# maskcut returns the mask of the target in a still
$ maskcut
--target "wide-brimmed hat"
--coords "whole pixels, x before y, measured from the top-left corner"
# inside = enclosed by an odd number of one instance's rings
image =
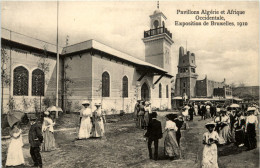
[[[101,103],[95,103],[95,106],[101,106]]]
[[[254,107],[248,107],[247,111],[249,112],[250,111],[255,111],[257,109]]]
[[[45,111],[44,113],[45,115],[49,115],[51,113],[49,111]]]
[[[216,125],[217,124],[213,121],[207,123],[206,122],[205,127],[215,127]]]
[[[88,100],[84,100],[83,102],[82,100],[82,105],[85,105],[86,104],[90,105],[90,102]]]
[[[151,102],[147,101],[146,100],[145,105],[150,105],[150,103]]]

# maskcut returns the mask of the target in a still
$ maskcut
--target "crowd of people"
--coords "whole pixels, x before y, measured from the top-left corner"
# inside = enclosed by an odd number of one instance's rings
[[[205,126],[209,131],[203,134],[203,141],[204,147],[203,151],[202,164],[202,168],[217,168],[218,166],[217,160],[218,156],[217,147],[233,143],[239,148],[245,146],[249,150],[255,149],[257,146],[256,132],[258,125],[257,115],[259,114],[258,107],[255,105],[246,108],[242,108],[227,106],[228,107],[222,106],[208,102],[204,103],[189,103],[185,104],[180,115],[171,113],[166,115],[164,132],[162,132],[162,124],[157,118],[157,112],[151,110],[151,102],[138,100],[134,109],[134,117],[137,128],[144,130],[143,134],[147,142],[148,150],[150,159],[158,160],[158,148],[159,140],[165,137],[164,142],[164,151],[165,157],[172,160],[179,159],[181,156],[180,144],[181,134],[181,129],[189,129],[188,123],[193,121],[193,115],[201,115],[201,121],[208,119],[213,121],[207,123]],[[30,147],[30,154],[35,167],[42,167],[42,160],[40,151],[51,151],[56,149],[54,134],[54,128],[55,122],[51,117],[49,111],[45,111],[41,128],[37,123],[37,118],[34,116],[30,117],[30,128],[28,136]],[[77,140],[87,139],[92,137],[101,138],[104,136],[106,119],[105,114],[101,107],[101,103],[95,103],[96,109],[92,112],[89,101],[83,101],[82,104],[83,108],[80,113],[79,129],[78,132]],[[11,140],[7,153],[6,166],[14,166],[24,164],[23,150],[22,131],[19,122],[12,124],[10,135],[11,135]],[[154,143],[154,155],[152,151],[152,143]]]
[[[56,150],[55,140],[54,135],[54,127],[55,123],[53,118],[51,116],[49,111],[45,111],[43,120],[41,128],[38,123],[38,118],[35,116],[31,116],[29,122],[30,120],[30,127],[28,136],[30,147],[30,154],[34,164],[33,167],[42,167],[42,160],[41,156],[40,151],[47,152],[51,151]],[[87,139],[91,137],[99,138],[104,136],[105,131],[104,128],[104,124],[106,121],[105,115],[101,107],[101,103],[95,103],[96,109],[92,112],[88,105],[90,105],[89,101],[82,101],[83,108],[80,113],[80,125],[77,140]],[[12,125],[10,133],[11,137],[11,141],[7,153],[6,166],[16,166],[25,164],[22,148],[23,147],[22,132],[20,122],[17,122]]]
[[[40,151],[45,151],[45,152],[54,150],[56,149],[55,144],[54,131],[53,126],[56,124],[50,116],[50,112],[46,111],[45,113],[44,111],[44,117],[42,126],[40,127],[37,122],[37,117],[35,116],[31,116],[30,119],[30,127],[28,136],[30,147],[30,154],[32,159],[34,163],[33,167],[42,167],[42,160],[41,156]],[[8,149],[6,162],[6,166],[15,166],[24,164],[24,159],[22,147],[23,147],[22,132],[20,124],[20,122],[17,122],[12,125],[10,133],[11,137],[11,141]]]
[[[181,115],[171,114],[166,115],[165,130],[162,134],[162,130],[160,121],[156,120],[157,113],[146,109],[151,109],[149,102],[139,101],[136,103],[135,110],[136,126],[141,129],[147,130],[145,136],[148,141],[148,148],[150,159],[158,160],[158,143],[165,131],[166,135],[164,141],[164,152],[165,156],[171,159],[176,159],[180,157],[180,145],[181,129],[189,129],[189,122],[193,121],[193,116],[201,116],[201,121],[207,119],[212,121],[204,125],[209,131],[203,134],[203,144],[205,145],[203,151],[202,168],[218,168],[217,158],[218,158],[217,146],[224,146],[233,143],[239,148],[245,146],[249,150],[255,149],[257,146],[256,131],[258,124],[257,116],[259,113],[258,107],[254,104],[248,106],[240,105],[236,107],[214,104],[209,102],[201,103],[186,103],[182,109]],[[152,151],[151,146],[153,141],[154,145],[154,157],[152,155]],[[148,115],[149,121],[145,120],[145,115]]]
[[[139,100],[138,100],[135,106],[134,112],[134,116],[136,123],[136,127],[144,130],[144,136],[146,139],[148,144],[148,148],[149,154],[150,159],[158,160],[158,148],[159,138],[160,140],[165,132],[166,136],[165,134],[164,147],[164,151],[165,157],[170,159],[172,160],[177,159],[181,157],[180,153],[180,146],[181,132],[180,130],[184,122],[182,116],[177,117],[179,116],[176,114],[167,114],[165,120],[165,128],[163,133],[162,130],[161,122],[156,119],[157,117],[157,113],[151,110],[151,103],[147,101]],[[152,143],[154,143],[154,154],[152,154]]]
[[[208,129],[208,132],[204,133],[203,138],[203,144],[205,144],[203,152],[202,168],[218,168],[217,157],[217,146],[222,146],[227,145],[233,143],[239,148],[245,146],[249,150],[255,149],[257,146],[256,132],[258,125],[258,121],[257,117],[259,114],[258,106],[254,104],[245,108],[238,105],[236,107],[228,106],[222,106],[208,102],[209,103],[203,103],[198,105],[198,114],[202,115],[201,120],[211,118],[214,120],[206,124],[206,128]],[[190,112],[191,107],[196,105],[189,104],[188,106],[184,107],[184,111],[188,109]],[[188,114],[193,115],[191,112]]]

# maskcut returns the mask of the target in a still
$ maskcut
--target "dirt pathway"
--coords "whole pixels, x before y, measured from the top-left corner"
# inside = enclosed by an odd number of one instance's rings
[[[202,143],[202,135],[206,130],[204,126],[206,122],[211,120],[199,121],[200,117],[195,117],[193,122],[189,122],[191,129],[182,132],[181,147],[183,155],[183,159],[171,161],[169,160],[165,160],[163,156],[163,138],[159,144],[159,160],[157,161],[150,160],[148,156],[147,143],[143,139],[143,131],[136,128],[133,120],[126,120],[115,123],[106,123],[106,138],[100,139],[94,139],[75,141],[77,136],[75,128],[65,129],[55,132],[55,136],[58,149],[51,152],[42,152],[43,163],[45,168],[55,168],[57,167],[68,168],[105,167],[117,168],[118,167],[122,168],[129,167],[137,168],[141,167],[148,168],[183,168],[200,167],[201,158],[203,146]],[[222,156],[219,157],[219,164],[220,168],[239,167],[258,167],[258,162],[259,155],[257,150],[249,151],[240,151],[230,145],[228,147],[220,149]],[[26,135],[23,140],[25,144],[23,150],[26,164],[29,165],[32,163],[29,153],[29,145]],[[2,142],[2,163],[5,163],[6,152],[8,143],[4,144]],[[165,113],[160,113],[158,119],[162,121],[163,129],[165,124]]]

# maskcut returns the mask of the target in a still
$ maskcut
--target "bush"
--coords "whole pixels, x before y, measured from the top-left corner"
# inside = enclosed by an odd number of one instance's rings
[[[49,97],[45,97],[43,100],[43,105],[47,107],[50,107],[51,103],[51,99]]]
[[[3,129],[9,127],[9,126],[7,118],[7,114],[2,114],[1,117],[1,128]]]
[[[29,123],[29,119],[26,113],[25,113],[21,120],[21,124],[27,125]]]
[[[124,110],[120,110],[120,114],[118,115],[123,116],[125,114]]]

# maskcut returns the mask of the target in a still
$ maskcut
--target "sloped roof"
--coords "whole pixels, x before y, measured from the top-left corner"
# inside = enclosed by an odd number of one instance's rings
[[[4,28],[1,28],[1,38],[12,41],[29,46],[43,50],[44,50],[45,47],[47,51],[51,52],[56,53],[56,45],[48,42],[25,35],[15,32],[8,30]],[[61,53],[62,49],[62,47],[59,47],[59,53]]]
[[[89,49],[96,49],[114,56],[119,58],[133,63],[138,65],[150,67],[168,74],[168,75],[173,76],[170,74],[164,69],[155,65],[152,64],[139,59],[127,54],[117,50],[113,48],[99,42],[92,39],[87,41],[68,46],[63,48],[62,54],[65,55],[69,54],[70,55],[73,53],[86,50]]]
[[[168,75],[169,76],[174,76],[168,73],[165,69],[139,59],[132,56],[128,54],[124,53],[106,45],[92,39],[83,42],[68,46],[63,48],[59,46],[58,52],[62,55],[67,56],[65,55],[72,54],[77,52],[84,51],[90,49],[95,49],[101,51],[118,58],[132,63],[136,65],[148,67]],[[4,40],[15,42],[23,45],[35,48],[38,50],[44,50],[45,47],[48,52],[56,53],[56,45],[39,39],[34,38],[15,32],[9,30],[4,28],[1,28],[1,39]]]

